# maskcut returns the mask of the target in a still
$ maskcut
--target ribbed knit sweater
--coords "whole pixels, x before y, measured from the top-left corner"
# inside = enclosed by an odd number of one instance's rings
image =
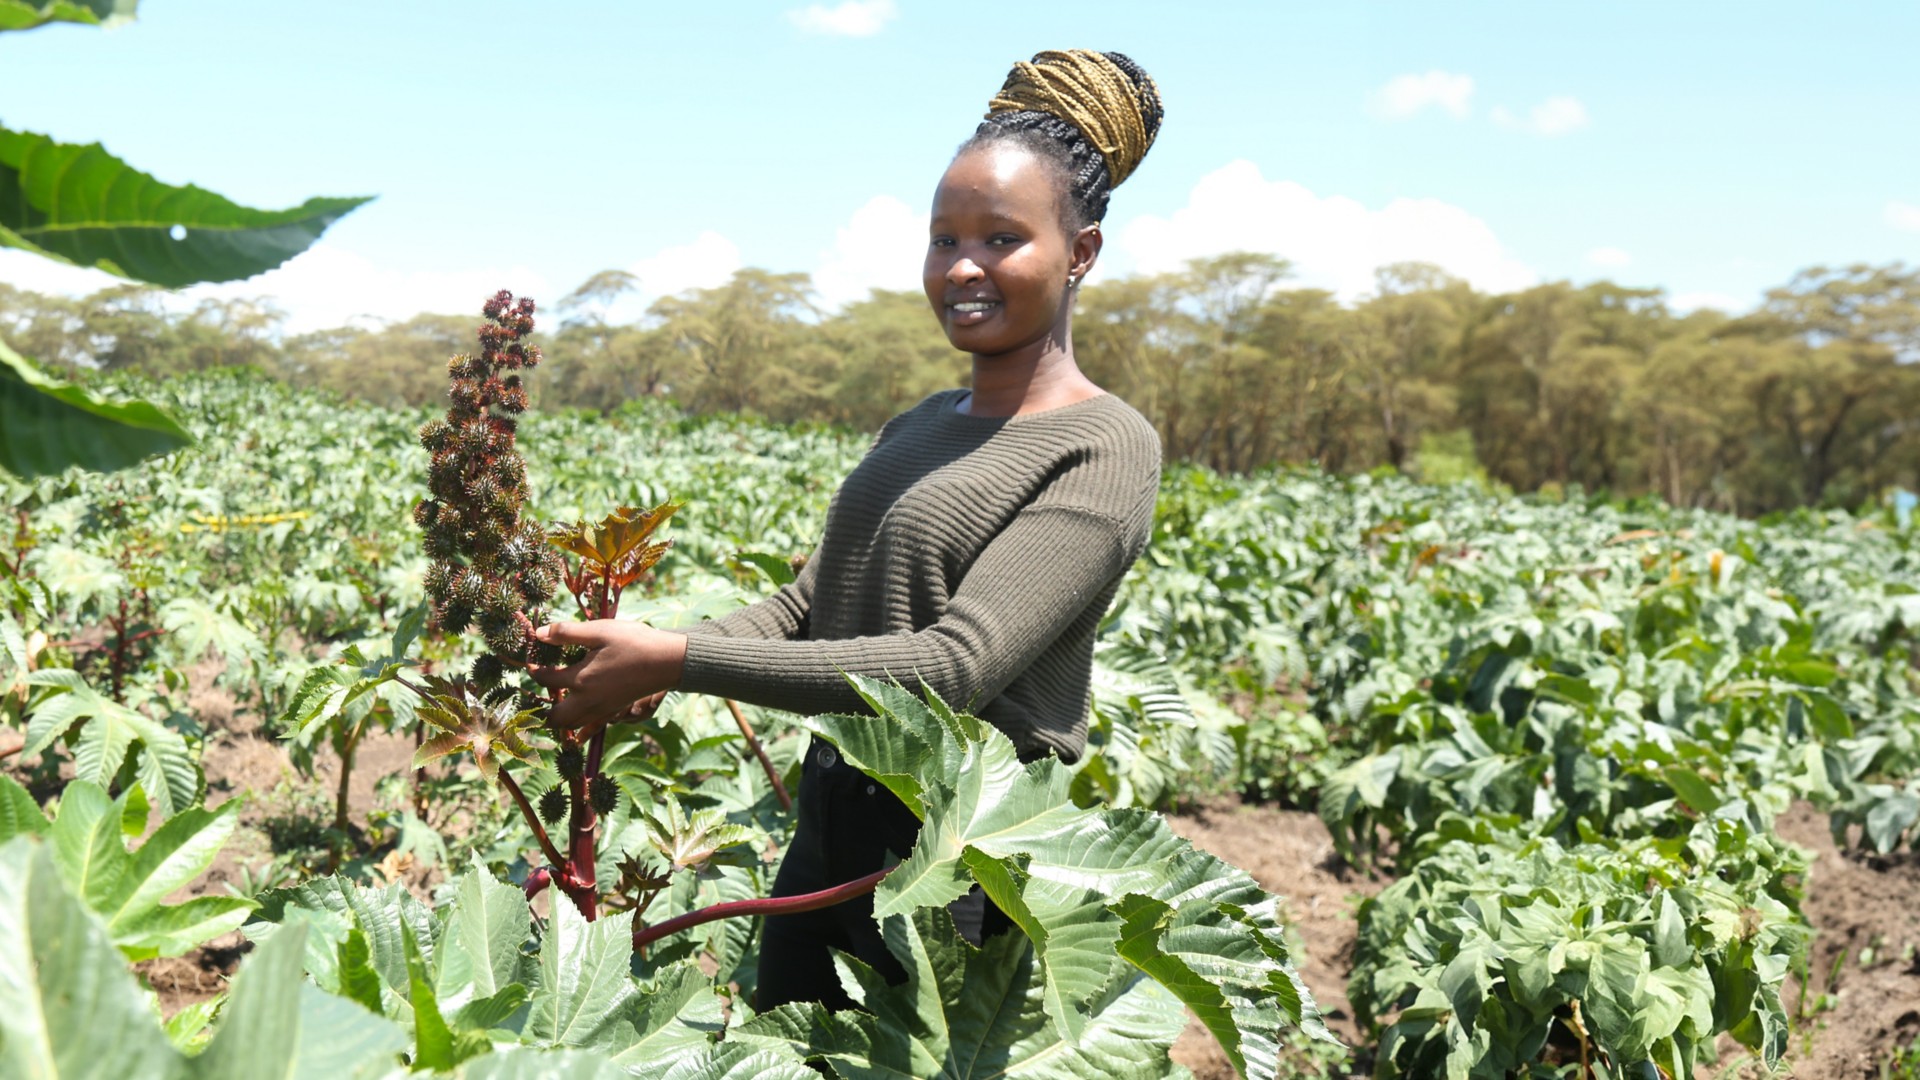
[[[922,681],[955,707],[967,708],[1007,734],[1025,759],[1054,752],[1070,763],[1083,753],[1087,735],[1094,633],[1123,576],[1148,542],[1158,484],[1161,448],[1152,425],[1119,398],[1106,394],[1042,412],[1003,418],[974,417],[954,410],[967,391],[949,389],[890,420],[831,501],[823,539],[795,580],[767,599],[690,630],[681,688],[808,714],[866,711],[842,672],[894,680],[915,691]]]

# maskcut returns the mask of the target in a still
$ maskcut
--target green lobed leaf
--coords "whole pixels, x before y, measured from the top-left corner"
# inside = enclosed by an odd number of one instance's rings
[[[1142,910],[1129,897],[1153,899],[1168,907],[1160,934],[1139,939],[1138,962],[1197,1010],[1213,1010],[1223,1048],[1245,1076],[1271,1076],[1276,1068],[1282,1030],[1296,1026],[1311,1037],[1330,1038],[1287,956],[1273,900],[1246,875],[1177,838],[1157,815],[1137,810],[1084,810],[1069,800],[1070,773],[1055,760],[1022,764],[1004,734],[953,716],[931,694],[927,702],[853,679],[879,714],[872,717],[818,717],[806,722],[816,733],[848,748],[842,752],[857,767],[880,758],[884,745],[911,736],[920,746],[918,761],[895,752],[889,765],[901,773],[940,778],[926,791],[923,828],[913,851],[874,892],[877,919],[945,905],[977,881],[1028,933],[1043,971],[1041,994],[1053,1023],[1070,1039],[1082,1030],[1093,1003],[1117,976],[1116,942],[1128,918]],[[1232,1023],[1218,1020],[1223,1000]]]
[[[907,982],[897,987],[855,959],[835,958],[843,978],[869,1011],[829,1014],[818,1005],[789,1005],[754,1019],[729,1035],[729,1041],[805,1046],[807,1057],[821,1060],[848,1080],[885,1077],[947,1078],[1012,1077],[1146,1078],[1169,1075],[1168,1049],[1186,1021],[1177,1001],[1158,984],[1121,966],[1089,1003],[1089,1015],[1078,1036],[1065,1037],[1047,1015],[1042,976],[1031,943],[1013,931],[991,937],[977,950],[960,939],[945,911],[919,911],[911,919],[895,914],[883,926],[888,946],[907,968]]]
[[[0,128],[0,246],[17,248],[140,281],[168,287],[243,279],[274,268],[305,250],[338,218],[370,200],[366,198],[316,198],[283,212],[249,209],[196,186],[170,186],[125,164],[97,144],[63,145],[45,136]]]
[[[149,457],[192,445],[193,437],[157,407],[143,401],[117,401],[103,398],[79,386],[52,378],[0,341],[0,470],[25,478],[57,474],[75,466],[95,471],[126,469]],[[5,228],[0,226],[0,246],[4,246]]]
[[[22,836],[0,845],[0,1075],[58,1080],[176,1080],[186,1075],[185,1060],[172,1048],[103,924],[76,898],[55,858],[54,846]]]

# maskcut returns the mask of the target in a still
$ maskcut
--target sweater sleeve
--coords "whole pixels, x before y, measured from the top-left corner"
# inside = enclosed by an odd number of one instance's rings
[[[792,581],[769,596],[719,618],[698,623],[683,631],[690,636],[709,635],[740,639],[771,640],[805,639],[820,555],[816,551]]]
[[[1047,648],[1126,567],[1131,558],[1125,525],[1104,513],[1063,505],[1047,504],[1024,508],[982,551],[953,593],[946,611],[934,623],[916,632],[835,640],[752,640],[710,632],[689,636],[681,688],[806,714],[866,711],[846,680],[842,672],[898,681],[912,688],[921,680],[954,706],[977,710],[996,697]]]

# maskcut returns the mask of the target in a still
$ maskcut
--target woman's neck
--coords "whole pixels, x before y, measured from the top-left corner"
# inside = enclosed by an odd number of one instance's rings
[[[1002,417],[1043,411],[1081,401],[1104,393],[1081,372],[1073,358],[1070,331],[1051,335],[1030,348],[993,356],[973,355],[971,394],[959,402],[959,410],[973,416]]]

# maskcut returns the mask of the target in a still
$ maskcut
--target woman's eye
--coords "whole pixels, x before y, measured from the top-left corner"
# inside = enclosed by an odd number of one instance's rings
[[[1001,234],[995,236],[990,239],[989,243],[995,246],[1009,246],[1017,244],[1021,242],[1020,237],[1010,234]]]
[[[930,244],[934,247],[948,247],[952,246],[954,241],[951,237],[943,236],[936,236],[931,239]]]

